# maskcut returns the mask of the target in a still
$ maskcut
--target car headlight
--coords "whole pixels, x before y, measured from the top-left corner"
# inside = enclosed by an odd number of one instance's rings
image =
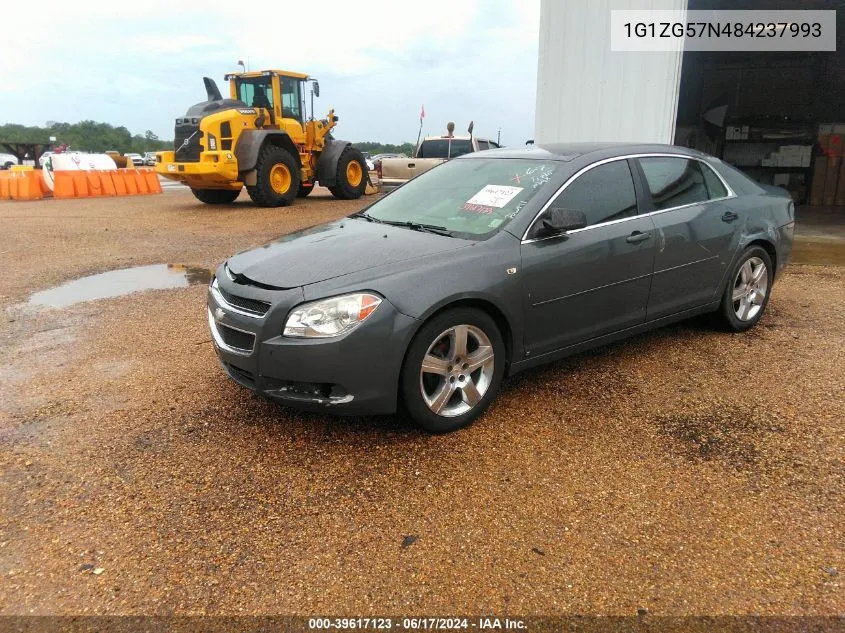
[[[284,336],[302,338],[327,338],[341,335],[350,331],[359,325],[375,311],[383,300],[380,296],[370,293],[355,293],[321,300],[304,304],[296,308],[289,314],[283,330]]]

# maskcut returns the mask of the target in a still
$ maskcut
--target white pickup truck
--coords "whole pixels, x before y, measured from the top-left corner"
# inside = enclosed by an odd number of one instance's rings
[[[469,136],[456,136],[449,134],[442,136],[425,137],[417,148],[413,158],[395,158],[383,159],[375,164],[382,188],[389,189],[397,187],[418,175],[448,160],[465,154],[500,147],[497,143],[488,139]]]

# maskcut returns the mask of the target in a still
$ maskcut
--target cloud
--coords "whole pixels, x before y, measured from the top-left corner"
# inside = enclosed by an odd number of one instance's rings
[[[493,136],[500,126],[504,137],[516,145],[533,134],[539,0],[430,0],[426,2],[371,6],[331,0],[308,6],[306,20],[290,24],[278,1],[253,0],[235,17],[230,0],[203,0],[201,12],[194,3],[175,3],[170,0],[146,0],[136,3],[116,3],[112,0],[44,0],[38,13],[16,2],[5,8],[4,55],[0,56],[0,112],[7,123],[42,124],[48,119],[70,121],[93,118],[128,127],[135,132],[151,129],[164,139],[172,136],[172,120],[205,96],[200,77],[210,76],[220,81],[224,72],[237,70],[237,59],[248,60],[252,69],[279,68],[310,73],[320,79],[322,96],[317,102],[318,113],[335,106],[341,119],[338,133],[349,140],[407,141],[417,138],[419,105],[426,104],[425,131],[439,132],[447,120],[454,120],[461,130],[474,117],[477,133]]]

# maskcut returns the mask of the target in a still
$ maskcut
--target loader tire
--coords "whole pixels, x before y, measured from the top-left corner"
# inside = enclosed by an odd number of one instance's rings
[[[267,145],[260,152],[256,166],[256,186],[247,186],[248,195],[256,205],[266,207],[278,207],[290,205],[296,199],[300,184],[300,172],[295,159],[289,152],[282,148],[272,145]]]
[[[352,147],[346,147],[341,154],[338,163],[336,175],[336,185],[328,187],[335,198],[346,200],[359,199],[364,193],[366,188],[368,171],[364,157],[360,151]]]
[[[191,188],[191,191],[198,200],[206,204],[216,205],[227,204],[231,204],[237,199],[241,192],[240,190],[210,189],[195,189]]]

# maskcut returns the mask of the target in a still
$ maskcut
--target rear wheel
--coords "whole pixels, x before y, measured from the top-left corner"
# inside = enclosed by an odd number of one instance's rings
[[[300,176],[299,169],[293,156],[286,149],[268,144],[260,153],[256,166],[256,185],[246,187],[251,199],[257,206],[272,207],[286,206],[292,203],[296,197],[300,188]]]
[[[497,394],[505,370],[505,347],[501,334],[492,318],[482,311],[468,308],[457,308],[437,315],[422,327],[410,345],[403,367],[400,387],[403,404],[414,421],[429,432],[442,433],[453,431],[467,425],[484,412]]]
[[[191,191],[197,199],[206,204],[231,204],[237,199],[242,190],[208,189],[197,189],[191,188]]]
[[[747,249],[740,257],[732,271],[719,308],[716,314],[719,326],[729,331],[740,332],[751,328],[760,320],[767,306],[773,280],[773,266],[768,252],[758,245]]]
[[[352,147],[346,147],[341,154],[336,171],[336,185],[328,187],[335,198],[348,200],[360,198],[365,192],[368,172],[365,160],[360,151]]]

